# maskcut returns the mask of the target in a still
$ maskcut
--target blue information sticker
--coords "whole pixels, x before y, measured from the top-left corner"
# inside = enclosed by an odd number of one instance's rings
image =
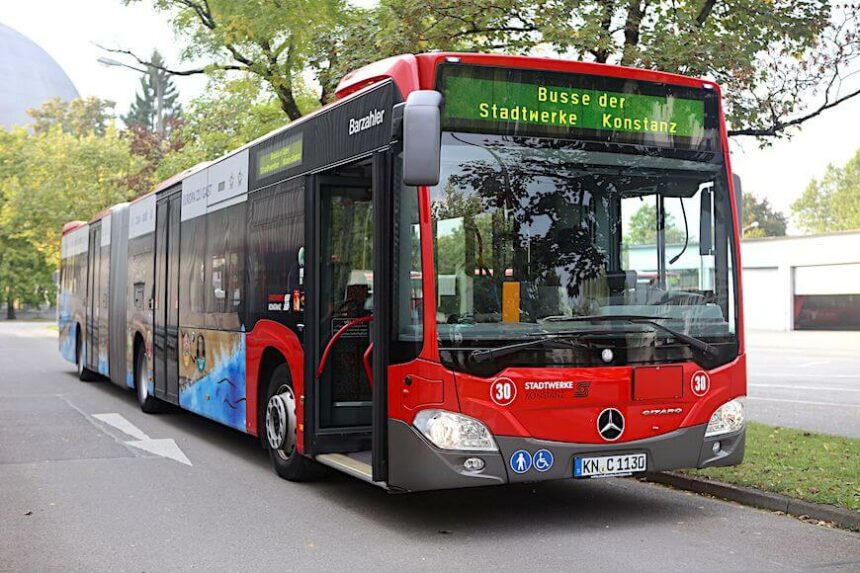
[[[515,473],[522,474],[528,471],[532,465],[532,455],[527,451],[522,449],[514,452],[511,457],[510,466]]]
[[[533,464],[536,470],[540,472],[546,472],[552,467],[554,460],[552,453],[546,449],[539,449],[534,455],[533,460]]]

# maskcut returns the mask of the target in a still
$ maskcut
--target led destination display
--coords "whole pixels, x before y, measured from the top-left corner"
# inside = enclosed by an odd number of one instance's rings
[[[301,132],[287,139],[272,149],[259,154],[258,159],[258,163],[257,176],[261,178],[272,174],[301,164],[303,148],[303,140]]]
[[[685,148],[708,148],[708,120],[704,89],[697,93],[689,88],[674,89],[659,85],[591,76],[458,66],[443,70],[441,85],[444,98],[443,121],[446,129],[509,134],[594,139]],[[678,97],[673,91],[692,92],[690,97]]]

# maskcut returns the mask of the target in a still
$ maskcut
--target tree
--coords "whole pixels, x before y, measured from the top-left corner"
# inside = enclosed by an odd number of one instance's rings
[[[54,268],[43,254],[31,243],[22,239],[0,238],[0,300],[6,307],[6,317],[11,320],[16,318],[15,302],[31,305],[39,305],[52,302],[57,294],[53,279]]]
[[[100,136],[104,136],[109,126],[113,124],[113,114],[114,102],[93,97],[85,97],[66,102],[57,97],[46,102],[39,108],[31,108],[26,111],[34,120],[32,128],[36,134],[45,134],[55,125],[59,126],[64,132],[79,136],[94,134]]]
[[[136,126],[157,135],[161,138],[176,125],[181,117],[182,112],[181,105],[178,100],[178,91],[170,76],[164,69],[165,63],[158,50],[154,50],[150,60],[152,64],[140,79],[140,89],[128,112],[123,118],[124,123],[129,127]]]
[[[764,138],[786,135],[807,120],[859,94],[860,90],[840,91],[842,78],[860,55],[859,4],[834,5],[828,0],[721,0],[382,0],[371,10],[352,7],[342,0],[301,1],[285,4],[280,0],[261,0],[251,3],[222,0],[152,0],[155,8],[169,15],[177,33],[188,41],[185,56],[210,60],[207,66],[170,72],[185,75],[237,69],[265,80],[290,119],[297,119],[304,111],[296,104],[293,88],[305,69],[313,70],[321,86],[320,101],[328,101],[339,78],[348,70],[393,54],[423,52],[433,49],[556,53],[564,57],[654,69],[709,78],[723,85],[731,135],[749,135]],[[139,63],[149,63],[126,50],[110,50],[136,59]],[[805,105],[816,94],[819,100],[811,108]]]
[[[191,101],[185,114],[184,123],[175,135],[183,144],[165,155],[155,171],[155,180],[162,180],[201,162],[214,159],[287,123],[287,119],[281,110],[277,99],[263,88],[261,79],[250,77],[226,82],[213,80],[205,94]],[[297,91],[297,100],[304,106],[312,107],[315,103],[314,97]]]
[[[16,318],[15,303],[38,304],[50,301],[55,293],[52,277],[52,268],[43,255],[29,242],[21,238],[15,233],[15,229],[2,224],[4,219],[0,216],[0,304],[5,305],[7,320]],[[27,158],[27,148],[28,134],[22,127],[10,132],[0,130],[0,215],[4,212],[4,208],[8,201],[8,185],[3,185],[10,180],[15,180]],[[50,102],[46,105],[52,105],[57,102]]]
[[[730,135],[778,136],[820,113],[860,94],[860,89],[840,93],[841,79],[860,55],[860,4],[833,5],[829,0],[772,0],[764,3],[758,0],[527,0],[443,0],[435,3],[424,0],[382,0],[379,9],[394,15],[388,30],[384,28],[369,48],[377,52],[394,38],[393,52],[406,51],[417,46],[456,49],[498,50],[519,52],[536,48],[549,49],[568,57],[711,78],[723,85]],[[806,110],[804,103],[814,94],[820,95],[818,105]]]
[[[339,22],[340,14],[347,10],[345,0],[301,0],[285,3],[281,0],[260,0],[256,2],[236,2],[232,0],[152,0],[153,8],[169,16],[177,34],[187,41],[183,55],[187,58],[209,58],[210,64],[196,68],[175,70],[138,57],[128,50],[113,49],[109,51],[130,56],[142,64],[156,67],[175,75],[189,75],[239,70],[264,80],[278,100],[282,110],[291,119],[297,119],[305,113],[299,105],[295,89],[302,86],[301,75],[307,68],[308,59],[326,51],[319,40],[328,34]],[[140,0],[124,0],[130,3]]]
[[[821,180],[814,179],[810,182],[803,194],[791,206],[793,215],[801,228],[810,233],[818,233],[860,229],[860,149],[857,154],[842,168],[829,164]]]
[[[656,209],[653,204],[644,204],[630,217],[630,222],[623,240],[626,245],[639,245],[656,244],[657,230],[657,222]],[[676,224],[674,216],[666,211],[664,220],[665,239],[667,244],[684,243],[684,233]]]
[[[743,237],[750,238],[781,236],[786,235],[787,221],[786,216],[772,207],[767,199],[759,200],[751,193],[744,193],[742,210],[743,216],[742,230]]]
[[[64,131],[60,125],[54,125],[45,132],[29,134],[22,130],[5,137],[0,156],[12,159],[0,161],[0,240],[4,245],[15,241],[36,251],[55,269],[59,259],[60,232],[63,224],[71,220],[80,219],[88,220],[97,212],[113,204],[128,200],[132,195],[128,182],[143,167],[143,161],[131,152],[129,139],[120,135],[114,127],[108,127],[103,137],[91,132],[80,136]]]

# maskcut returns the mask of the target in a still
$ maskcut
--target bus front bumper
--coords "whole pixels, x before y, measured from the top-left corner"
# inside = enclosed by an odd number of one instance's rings
[[[548,441],[529,438],[496,436],[499,452],[471,452],[442,450],[432,445],[413,427],[399,420],[389,420],[389,487],[396,490],[413,491],[430,490],[573,478],[576,457],[646,453],[648,472],[677,469],[737,465],[743,460],[745,444],[745,429],[734,433],[705,438],[707,424],[679,429],[656,437],[624,443],[584,444]],[[541,449],[551,452],[553,462],[549,468],[539,471],[533,466],[522,473],[513,472],[512,457],[522,450],[532,456]],[[482,471],[468,471],[464,465],[469,458],[479,458],[485,463]]]

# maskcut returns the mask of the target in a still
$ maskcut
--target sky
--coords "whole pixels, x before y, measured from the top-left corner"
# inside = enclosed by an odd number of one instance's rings
[[[62,66],[82,96],[94,96],[115,101],[120,114],[126,112],[139,85],[139,74],[131,70],[98,64],[98,57],[107,55],[95,44],[128,49],[147,56],[155,48],[159,49],[169,64],[175,67],[192,66],[179,62],[180,45],[164,15],[153,11],[148,0],[143,0],[126,6],[119,0],[0,0],[0,22],[22,33],[45,49]],[[860,149],[860,96],[804,124],[803,129],[789,141],[777,141],[771,148],[761,149],[753,138],[732,138],[732,168],[742,178],[744,190],[752,192],[760,198],[767,198],[773,206],[787,214],[793,201],[799,197],[812,178],[821,178],[828,163],[842,165]],[[181,100],[186,102],[206,90],[205,76],[175,77]],[[854,88],[860,85],[860,73],[852,78]],[[791,225],[790,232],[797,230]]]

